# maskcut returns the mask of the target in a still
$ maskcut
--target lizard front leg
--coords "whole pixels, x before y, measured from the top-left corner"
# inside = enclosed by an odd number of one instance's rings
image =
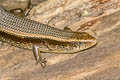
[[[40,63],[43,68],[47,67],[46,66],[46,59],[41,57],[40,50],[39,51],[39,46],[37,45],[33,45],[33,52],[36,60],[36,64]]]

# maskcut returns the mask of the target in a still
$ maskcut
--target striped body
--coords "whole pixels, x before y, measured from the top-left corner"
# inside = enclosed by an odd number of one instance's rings
[[[12,14],[7,11],[2,7],[0,7],[0,40],[4,42],[6,42],[14,46],[15,46],[26,49],[33,50],[34,55],[37,63],[40,63],[43,68],[46,66],[46,60],[41,58],[40,52],[48,53],[46,52],[53,53],[73,53],[81,51],[89,48],[95,46],[97,42],[95,38],[87,33],[85,32],[74,32],[70,30],[62,30],[52,27],[48,25],[42,24],[40,23],[26,18],[18,17]]]
[[[40,23],[26,18],[18,17],[12,14],[11,14],[2,7],[0,7],[0,40],[4,42],[6,42],[10,44],[18,47],[32,50],[33,49],[33,45],[35,44],[39,46],[39,50],[43,52],[61,53],[72,53],[77,52],[83,50],[84,50],[93,46],[96,44],[96,39],[92,36],[85,32],[76,32],[64,30],[61,30],[47,25],[43,24]]]

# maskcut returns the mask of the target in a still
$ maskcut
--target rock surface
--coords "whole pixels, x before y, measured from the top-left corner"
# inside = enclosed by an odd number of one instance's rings
[[[35,65],[35,60],[32,51],[17,48],[9,45],[5,43],[0,43],[1,44],[0,49],[0,80],[120,80],[120,43],[120,14],[120,10],[119,6],[120,2],[119,0],[48,0],[44,2],[33,8],[28,17],[29,18],[45,24],[46,24],[62,29],[65,27],[63,26],[69,26],[72,30],[77,31],[84,31],[88,32],[96,37],[98,41],[98,44],[94,47],[85,51],[80,52],[76,54],[52,54],[48,53],[44,54],[43,52],[42,56],[47,58],[48,63],[46,68],[42,69],[40,65]]]

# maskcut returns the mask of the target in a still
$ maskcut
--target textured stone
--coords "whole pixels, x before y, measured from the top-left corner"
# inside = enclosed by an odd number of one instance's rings
[[[35,65],[35,60],[32,51],[25,50],[21,49],[8,45],[10,47],[6,48],[5,47],[6,45],[0,47],[0,80],[120,80],[120,45],[120,15],[119,0],[48,0],[33,8],[30,15],[28,18],[35,20],[42,23],[48,24],[55,27],[62,29],[64,26],[68,26],[73,30],[75,31],[80,29],[80,31],[86,31],[93,35],[97,38],[98,42],[98,44],[94,47],[90,49],[80,52],[76,54],[52,54],[48,53],[44,54],[43,52],[42,56],[47,58],[48,61],[46,69],[42,69],[40,65]]]

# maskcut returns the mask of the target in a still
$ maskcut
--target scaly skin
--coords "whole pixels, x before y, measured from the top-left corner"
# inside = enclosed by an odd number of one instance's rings
[[[37,62],[41,63],[42,67],[45,67],[45,63],[46,61],[42,59],[39,55],[40,52],[44,52],[49,53],[47,52],[54,53],[73,53],[81,51],[89,48],[97,44],[95,43],[97,42],[95,38],[87,33],[88,32],[75,32],[67,30],[62,30],[52,27],[48,25],[42,24],[26,18],[18,17],[12,14],[11,14],[2,7],[0,7],[0,40],[4,42],[6,42],[12,45],[22,48],[33,50],[33,51],[35,54],[35,55]]]

